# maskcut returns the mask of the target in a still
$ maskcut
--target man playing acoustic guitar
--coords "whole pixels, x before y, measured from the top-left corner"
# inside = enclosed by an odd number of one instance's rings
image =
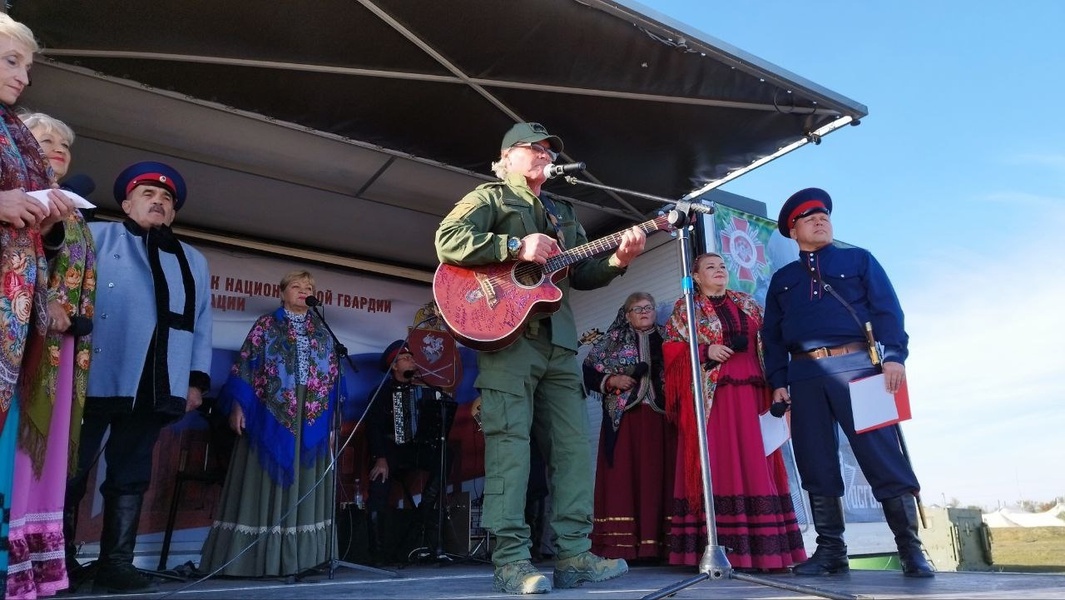
[[[530,563],[530,529],[524,518],[530,459],[530,433],[534,433],[552,474],[550,485],[553,507],[551,523],[558,555],[553,575],[555,587],[567,588],[617,577],[629,570],[624,560],[607,560],[591,553],[589,536],[592,529],[592,461],[580,367],[576,360],[577,332],[569,300],[570,288],[582,290],[601,288],[621,274],[645,246],[646,234],[637,226],[622,232],[616,252],[587,258],[568,266],[568,277],[557,282],[563,293],[556,312],[532,317],[514,342],[499,350],[478,352],[479,373],[475,383],[482,397],[482,424],[485,437],[485,488],[483,524],[496,535],[494,590],[517,594],[549,592],[553,584]],[[545,170],[563,149],[562,140],[537,123],[518,123],[503,136],[500,158],[492,166],[501,181],[484,184],[467,194],[441,223],[436,234],[436,250],[441,263],[463,266],[475,266],[519,260],[544,265],[550,257],[588,242],[583,227],[577,222],[574,208],[564,201],[540,198],[540,190],[547,178]]]

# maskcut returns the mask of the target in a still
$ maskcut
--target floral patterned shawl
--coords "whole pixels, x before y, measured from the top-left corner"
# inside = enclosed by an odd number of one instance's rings
[[[697,343],[701,345],[725,344],[722,324],[710,302],[706,297],[700,294],[694,300],[695,312],[699,320],[697,328]],[[675,304],[671,315],[665,327],[666,333],[665,341],[688,343],[688,331],[685,298],[679,298]],[[726,289],[726,294],[751,321],[749,327],[756,331],[760,330],[762,322],[762,308],[752,296],[743,292]],[[704,388],[704,408],[708,416],[711,408],[720,370],[717,366],[711,369],[701,371]],[[763,363],[763,349],[759,331],[757,349],[759,361]],[[667,364],[667,370],[673,372],[678,369],[669,369]]]
[[[688,332],[686,304],[683,297],[676,302],[666,326],[666,339],[663,348],[666,370],[665,392],[668,416],[678,425],[679,436],[687,440],[695,440],[697,434],[694,405],[694,386],[688,346]],[[694,312],[698,319],[696,330],[699,346],[725,343],[722,324],[708,298],[700,294],[694,300]],[[678,456],[689,502],[695,505],[701,503],[701,471],[697,444],[687,444],[687,456]],[[726,290],[727,297],[750,319],[749,327],[759,332],[762,322],[762,309],[750,294],[732,290]],[[698,369],[704,395],[705,418],[709,417],[721,369],[719,364],[709,369]],[[757,336],[757,349],[759,362],[764,364],[760,331]]]
[[[36,337],[40,349],[48,326],[46,281],[48,269],[39,228],[34,227],[16,228],[9,225],[0,225],[0,285],[3,289],[0,295],[0,324],[4,328],[0,340],[0,430],[2,430],[16,390],[28,341]],[[19,118],[6,106],[0,104],[0,190],[24,189],[28,191],[47,189],[51,183],[50,169],[43,157],[35,139]]]
[[[51,261],[51,274],[48,287],[49,301],[59,301],[68,315],[92,318],[96,284],[95,257],[92,236],[87,224],[78,212],[74,212],[64,223],[64,246]],[[60,365],[60,347],[64,334],[49,331],[45,339],[45,348],[41,363],[34,374],[27,373],[29,384],[21,404],[24,418],[20,420],[19,444],[29,455],[36,476],[40,477],[47,445],[47,434],[51,423]],[[91,334],[76,338],[73,372],[71,428],[68,465],[71,475],[76,470],[81,421],[84,410],[88,371],[91,355]]]
[[[616,374],[632,375],[637,364],[641,362],[649,362],[649,366],[655,370],[647,380],[653,384],[662,381],[663,367],[661,361],[653,361],[648,348],[641,356],[640,337],[626,318],[625,307],[620,307],[615,319],[605,334],[595,342],[585,359],[584,364],[605,375]],[[609,417],[614,432],[618,431],[624,411],[637,399],[629,398],[643,386],[636,386],[630,390],[608,394],[602,398],[605,414]],[[656,396],[657,407],[665,406],[661,390],[657,389]],[[664,327],[655,323],[654,331],[666,340]],[[601,396],[598,390],[588,390],[593,397]]]
[[[260,317],[249,332],[219,398],[222,410],[230,412],[235,401],[239,403],[245,415],[246,427],[245,435],[256,450],[262,467],[273,481],[287,487],[294,481],[295,446],[297,427],[301,428],[301,463],[306,467],[328,451],[332,415],[339,397],[339,365],[332,340],[327,331],[315,324],[309,313],[305,323],[309,344],[309,359],[306,382],[300,382],[297,349],[297,332],[283,307]],[[306,385],[305,397],[301,399],[297,392],[297,385]],[[297,420],[302,412],[302,421]]]

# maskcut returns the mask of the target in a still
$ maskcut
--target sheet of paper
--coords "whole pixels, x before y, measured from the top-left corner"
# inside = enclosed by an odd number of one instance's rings
[[[910,418],[908,407],[908,394],[904,384],[897,394],[888,393],[885,388],[883,373],[850,382],[850,393],[855,432],[861,432],[892,424]],[[905,403],[905,409],[900,411],[899,402]]]
[[[60,189],[59,191],[64,194],[73,201],[76,208],[89,209],[96,208],[94,204],[78,194],[72,191]],[[36,199],[44,206],[48,207],[48,190],[36,190],[38,191],[27,192],[27,194]]]
[[[768,411],[759,417],[765,453],[767,456],[782,446],[790,438],[790,431],[788,425],[787,418],[783,417],[775,417]]]

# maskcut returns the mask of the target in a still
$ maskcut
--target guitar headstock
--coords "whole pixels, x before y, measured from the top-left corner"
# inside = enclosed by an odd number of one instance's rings
[[[579,345],[593,345],[606,334],[597,328],[593,328],[586,331],[579,336]]]

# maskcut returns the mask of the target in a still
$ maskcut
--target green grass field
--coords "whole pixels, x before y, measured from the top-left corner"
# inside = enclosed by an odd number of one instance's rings
[[[1065,573],[1065,527],[1033,527],[991,528],[993,569],[1001,571],[1031,573]]]

